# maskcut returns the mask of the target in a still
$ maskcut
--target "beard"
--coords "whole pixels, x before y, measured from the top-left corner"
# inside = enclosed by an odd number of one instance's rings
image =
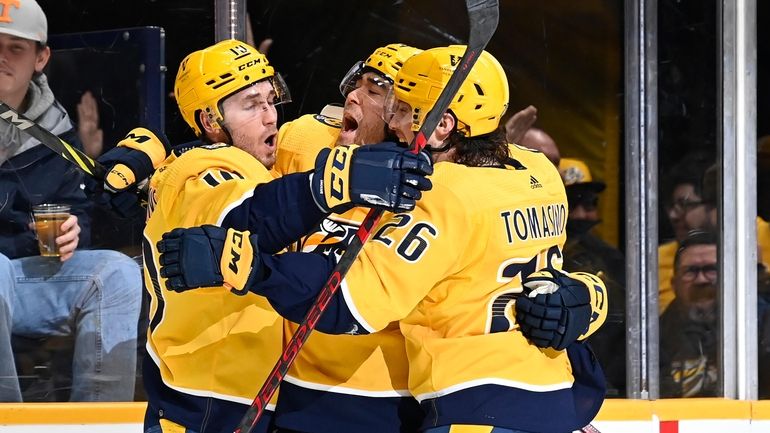
[[[693,322],[701,324],[714,324],[717,320],[716,286],[711,283],[697,284],[691,288],[692,292],[698,294],[692,299],[691,299],[687,308],[687,317]]]
[[[696,305],[692,306],[688,309],[688,318],[692,321],[696,323],[705,324],[712,324],[716,323],[717,315],[716,308],[712,307],[704,307]]]

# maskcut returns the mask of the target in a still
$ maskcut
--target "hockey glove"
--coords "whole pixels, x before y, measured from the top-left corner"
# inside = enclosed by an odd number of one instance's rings
[[[261,260],[254,249],[257,244],[257,234],[250,235],[249,231],[242,231],[227,229],[212,225],[184,229],[178,228],[164,234],[157,246],[159,252],[160,276],[166,278],[166,289],[176,292],[183,292],[194,288],[224,286],[231,289],[233,293],[240,295],[248,294],[248,286],[262,278]]]
[[[569,276],[565,273],[552,268],[546,268],[532,274],[522,282],[527,296],[517,298],[515,305],[516,319],[524,336],[531,342],[541,348],[552,348],[561,351],[588,331],[592,315],[591,298],[588,287],[582,282]]]
[[[433,172],[431,158],[425,153],[415,154],[393,143],[381,143],[376,145],[358,146],[339,146],[332,149],[324,149],[317,156],[314,171],[311,175],[311,187],[313,196],[320,209],[325,212],[341,213],[354,206],[361,206],[382,209],[396,213],[413,210],[423,191],[431,190],[432,183],[425,177]]]
[[[118,143],[116,147],[107,152],[97,160],[109,170],[104,180],[105,190],[112,192],[119,192],[124,191],[133,186],[139,181],[146,179],[152,175],[156,167],[160,165],[165,159],[167,154],[168,142],[163,134],[157,135],[146,128],[135,128],[129,132],[125,138]]]

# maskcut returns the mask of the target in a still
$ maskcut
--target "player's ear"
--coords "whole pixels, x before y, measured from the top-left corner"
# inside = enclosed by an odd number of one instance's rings
[[[216,133],[220,131],[219,127],[214,125],[211,120],[209,116],[200,109],[197,114],[198,114],[198,118],[200,126],[201,126],[204,133]]]
[[[445,112],[435,130],[435,137],[442,142],[447,139],[454,129],[456,124],[456,121],[453,115],[447,112]]]
[[[198,112],[198,122],[202,132],[210,141],[215,143],[220,142],[229,142],[228,136],[222,128],[217,124],[212,121],[208,115],[206,115],[202,110]]]

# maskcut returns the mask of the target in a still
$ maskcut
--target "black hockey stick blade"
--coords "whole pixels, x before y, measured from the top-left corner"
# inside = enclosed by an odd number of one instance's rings
[[[369,212],[313,304],[289,342],[246,413],[233,433],[250,433],[258,421],[268,403],[274,394],[283,378],[320,318],[364,244],[370,237],[374,228],[382,215],[383,210],[373,209]],[[457,91],[496,30],[499,15],[498,0],[465,0],[470,26],[468,47],[438,99],[426,117],[411,146],[412,150],[416,153],[423,149],[442,116],[449,106]]]
[[[103,180],[107,173],[105,169],[102,165],[60,138],[31,120],[22,115],[5,103],[0,102],[0,118],[13,127],[28,134],[65,159],[73,163],[81,170],[88,175],[98,179]]]

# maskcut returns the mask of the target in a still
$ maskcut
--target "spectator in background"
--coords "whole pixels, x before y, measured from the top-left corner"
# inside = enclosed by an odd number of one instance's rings
[[[97,101],[89,90],[83,93],[80,101],[77,105],[78,121],[77,125],[78,135],[83,145],[85,153],[92,158],[97,159],[103,152],[103,131],[99,126],[99,114]]]
[[[564,268],[572,272],[579,271],[595,274],[604,281],[608,291],[609,306],[607,319],[604,326],[597,331],[589,340],[603,367],[607,381],[607,397],[625,397],[625,271],[625,259],[621,252],[591,233],[591,229],[601,222],[598,213],[599,194],[606,188],[604,182],[593,180],[588,166],[581,160],[570,158],[561,158],[559,170],[565,186],[569,207],[567,226],[567,239],[564,249]]]
[[[660,318],[660,375],[661,397],[713,397],[719,394],[717,354],[719,325],[718,320],[718,271],[717,234],[709,230],[692,230],[681,242],[675,255],[673,283],[675,298]],[[770,318],[767,295],[770,277],[762,265],[758,270],[758,295],[757,304],[758,316],[759,394],[762,399],[770,396]]]
[[[552,137],[542,130],[532,126],[537,119],[537,109],[531,105],[517,112],[506,121],[505,125],[506,139],[508,143],[515,144],[534,150],[542,152],[557,168],[559,167],[560,153],[558,147]]]
[[[661,244],[658,249],[659,303],[659,311],[661,315],[674,299],[674,293],[671,283],[674,272],[674,257],[679,247],[679,242],[684,239],[689,231],[694,229],[703,228],[706,222],[706,211],[701,198],[701,190],[703,174],[708,167],[714,162],[713,157],[705,153],[693,153],[686,156],[671,168],[663,178],[667,180],[667,188],[661,192],[661,199],[664,203],[664,210],[674,232],[674,239]]]
[[[3,157],[0,169],[0,197],[4,198],[0,211],[0,401],[22,401],[11,345],[11,334],[32,337],[74,335],[73,383],[70,398],[74,401],[127,401],[134,397],[137,327],[141,295],[141,277],[137,264],[122,254],[110,251],[85,251],[78,249],[88,245],[90,238],[89,204],[82,189],[83,177],[70,163],[19,130],[3,122],[0,126],[0,153]],[[50,56],[47,40],[47,19],[35,0],[19,0],[15,5],[6,4],[0,30],[0,100],[73,145],[80,146],[68,114],[55,99],[42,72]],[[71,216],[60,226],[63,234],[56,239],[61,255],[59,259],[40,257],[31,217],[32,206],[42,203],[58,203],[71,205]]]
[[[681,241],[674,258],[674,274],[672,281],[675,297],[660,319],[660,379],[661,397],[712,397],[718,395],[717,334],[718,330],[717,315],[717,286],[718,282],[717,238],[714,233],[705,231],[692,231]]]
[[[516,143],[527,148],[540,151],[557,167],[559,167],[561,157],[558,147],[552,137],[542,130],[534,127],[528,129],[519,142]]]
[[[525,108],[513,114],[506,122],[504,127],[506,135],[506,139],[508,143],[513,143],[520,144],[520,142],[525,133],[532,127],[537,118],[537,110],[534,106],[530,105]]]
[[[705,171],[702,181],[701,191],[704,210],[703,215],[699,212],[689,212],[685,215],[685,219],[687,226],[695,228],[704,228],[717,234],[719,230],[718,221],[718,207],[717,198],[718,176],[718,167],[715,163]],[[765,269],[770,269],[770,224],[760,217],[757,217],[756,222],[757,227],[758,259],[758,263],[760,270]]]
[[[717,166],[713,165],[705,171],[700,191],[700,204],[684,214],[685,224],[689,227],[700,227],[689,232],[678,248],[674,261],[674,273],[671,284],[674,289],[675,298],[660,318],[661,340],[660,353],[661,397],[703,397],[716,396],[718,392],[716,355],[718,324],[716,319],[718,310],[717,297],[719,264],[717,258]],[[759,392],[761,398],[770,398],[770,276],[767,271],[767,259],[763,257],[768,247],[768,224],[757,217],[758,238],[757,293]]]

